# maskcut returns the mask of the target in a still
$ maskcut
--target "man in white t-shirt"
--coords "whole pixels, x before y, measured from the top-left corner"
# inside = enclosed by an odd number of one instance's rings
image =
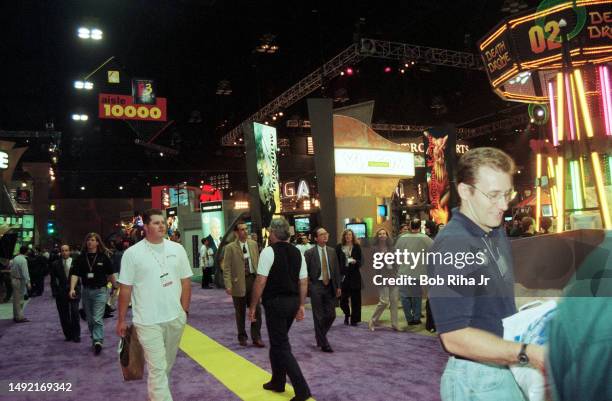
[[[164,239],[166,232],[165,221],[161,211],[156,209],[145,211],[143,218],[146,238],[128,249],[122,257],[119,281],[121,288],[119,298],[117,332],[119,336],[124,336],[127,328],[126,316],[130,299],[132,304],[133,323],[144,352],[148,371],[148,393],[150,401],[172,401],[169,386],[169,375],[177,354],[179,343],[185,326],[191,298],[191,279],[192,273],[185,250],[180,244]]]

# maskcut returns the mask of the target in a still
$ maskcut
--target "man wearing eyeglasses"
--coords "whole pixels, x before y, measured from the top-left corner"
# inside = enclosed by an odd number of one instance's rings
[[[224,256],[222,264],[223,276],[225,285],[226,293],[232,296],[235,311],[235,315],[238,334],[238,338],[240,345],[247,346],[248,336],[245,329],[246,310],[250,305],[252,289],[257,273],[257,268],[259,260],[259,255],[258,246],[256,242],[248,238],[248,232],[247,225],[243,223],[237,223],[234,229],[236,240],[225,247]],[[259,302],[255,307],[256,315],[256,320],[251,323],[251,337],[254,346],[262,348],[265,346],[261,339],[261,310]]]
[[[461,201],[460,207],[453,210],[453,217],[436,238],[429,252],[431,256],[437,252],[454,254],[454,264],[434,258],[429,259],[428,271],[430,278],[442,278],[443,284],[429,286],[429,299],[441,342],[449,357],[441,382],[441,396],[443,401],[484,400],[523,401],[524,397],[509,369],[510,365],[531,365],[543,371],[544,367],[544,348],[537,345],[504,341],[502,319],[515,313],[513,265],[510,246],[501,223],[509,202],[514,195],[513,187],[514,161],[506,154],[496,148],[474,148],[462,156],[458,164],[456,182]],[[488,278],[487,285],[469,285],[465,282],[480,283],[482,277]],[[474,258],[467,258],[467,254],[474,254]]]

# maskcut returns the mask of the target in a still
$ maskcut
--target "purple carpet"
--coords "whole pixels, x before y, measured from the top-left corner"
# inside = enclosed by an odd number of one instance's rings
[[[413,334],[381,330],[369,332],[363,323],[358,327],[343,326],[342,319],[337,319],[328,336],[335,353],[327,355],[316,349],[311,311],[307,310],[306,319],[293,325],[290,334],[293,351],[317,401],[362,400],[366,401],[407,400],[430,401],[439,400],[439,380],[446,358],[436,338]],[[96,358],[91,351],[86,323],[81,322],[82,342],[78,344],[64,342],[54,301],[47,290],[42,297],[32,298],[24,313],[32,322],[21,324],[0,324],[0,400],[56,400],[60,401],[147,400],[145,381],[124,382],[119,369],[116,352],[118,339],[114,332],[116,318],[105,319],[105,347],[101,355]],[[269,372],[268,348],[241,347],[237,343],[231,298],[220,290],[203,290],[194,284],[189,324]],[[175,401],[207,400],[214,401],[231,401],[240,399],[183,353],[180,351],[172,373],[172,393]],[[72,382],[72,393],[32,393],[28,395],[6,393],[6,381],[19,382]],[[268,344],[264,323],[263,340]],[[294,396],[288,392],[286,397]]]

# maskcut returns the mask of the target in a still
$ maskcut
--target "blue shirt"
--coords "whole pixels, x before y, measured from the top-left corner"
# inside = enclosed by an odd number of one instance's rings
[[[487,233],[455,207],[452,219],[436,237],[428,256],[428,275],[430,280],[435,279],[444,284],[429,286],[429,301],[438,333],[450,332],[468,327],[480,329],[503,337],[502,319],[515,313],[513,266],[510,245],[503,228],[496,228]],[[465,284],[471,277],[477,284],[483,282],[483,278],[488,280],[487,285],[471,285]],[[437,253],[443,254],[443,258],[431,257]],[[469,253],[476,256],[468,258]]]

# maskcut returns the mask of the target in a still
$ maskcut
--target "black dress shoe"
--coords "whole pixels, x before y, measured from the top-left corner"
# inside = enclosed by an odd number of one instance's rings
[[[282,387],[275,384],[271,382],[270,382],[263,384],[262,388],[263,387],[266,391],[267,390],[280,393],[285,392],[285,385],[282,386]]]
[[[305,401],[311,397],[311,395],[309,394],[307,395],[299,396],[297,395],[290,400],[291,401]]]
[[[239,342],[240,345],[243,346],[247,346],[248,344],[246,339],[240,339]]]
[[[328,345],[328,346],[323,347],[320,349],[324,352],[328,353],[332,353],[334,352],[332,348]]]

